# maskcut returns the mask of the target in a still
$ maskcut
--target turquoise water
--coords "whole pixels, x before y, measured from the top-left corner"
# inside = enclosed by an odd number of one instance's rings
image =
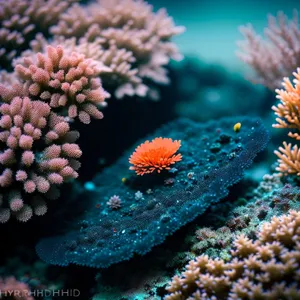
[[[298,1],[288,1],[278,0],[274,1],[266,0],[232,0],[228,1],[218,0],[207,1],[197,0],[177,0],[173,1],[169,0],[150,1],[157,8],[162,7],[166,7],[168,11],[174,18],[178,24],[184,25],[187,29],[186,33],[176,38],[176,40],[180,48],[184,53],[198,56],[199,58],[211,63],[219,63],[232,70],[240,70],[245,67],[236,57],[235,53],[237,49],[236,45],[236,41],[243,39],[239,31],[238,27],[245,24],[252,23],[257,32],[262,33],[263,28],[267,26],[267,15],[270,14],[276,15],[278,11],[284,11],[288,16],[292,16],[292,11],[296,8],[300,9],[300,5]]]

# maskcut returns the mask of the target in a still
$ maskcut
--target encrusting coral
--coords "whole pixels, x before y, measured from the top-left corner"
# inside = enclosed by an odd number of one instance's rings
[[[172,18],[167,15],[166,11],[162,9],[154,14],[152,6],[141,0],[99,0],[86,6],[82,6],[75,4],[66,11],[61,17],[57,25],[52,27],[51,31],[55,38],[59,37],[70,38],[76,38],[78,45],[89,43],[94,43],[93,47],[99,49],[101,55],[97,55],[99,60],[117,72],[113,72],[114,92],[116,97],[121,98],[126,95],[136,95],[143,97],[147,95],[155,99],[159,98],[158,91],[152,86],[151,88],[151,81],[165,84],[169,82],[165,66],[169,63],[170,59],[180,60],[182,57],[177,48],[171,41],[172,37],[183,32],[185,28],[175,25]]]
[[[182,154],[176,154],[181,145],[181,141],[175,140],[174,142],[172,139],[159,137],[154,139],[151,141],[147,141],[138,146],[132,155],[130,156],[129,161],[133,166],[130,167],[130,170],[134,170],[137,175],[142,175],[151,173],[155,172],[159,173],[163,170],[170,170],[171,166],[182,159]]]
[[[289,131],[288,136],[297,140],[300,140],[299,129],[300,131],[300,123],[299,119],[300,115],[300,68],[298,68],[296,72],[293,73],[294,77],[293,84],[289,78],[285,77],[282,84],[285,89],[276,89],[277,97],[280,101],[280,102],[276,107],[275,104],[272,108],[277,116],[276,121],[277,123],[272,126],[278,128],[289,128],[297,131],[295,132]],[[285,174],[296,174],[300,177],[300,151],[297,145],[292,146],[292,144],[284,142],[282,147],[275,151],[275,153],[279,158],[279,165],[277,170]]]
[[[273,299],[299,299],[299,287],[300,283],[298,274],[300,265],[300,212],[291,211],[286,215],[272,218],[271,222],[263,224],[256,241],[241,235],[235,239],[232,254],[233,258],[229,262],[225,262],[220,259],[211,259],[205,255],[200,256],[193,260],[186,266],[186,270],[179,276],[176,275],[169,284],[167,289],[170,294],[164,298],[168,300],[201,299]]]
[[[45,199],[54,199],[58,197],[59,193],[57,186],[67,180],[78,176],[76,171],[80,166],[77,160],[81,155],[81,151],[78,145],[74,143],[79,135],[77,131],[70,131],[70,126],[63,118],[53,113],[49,105],[41,101],[34,101],[27,97],[15,97],[8,103],[2,103],[0,107],[1,116],[0,123],[1,130],[0,137],[0,185],[1,189],[0,204],[0,222],[3,223],[8,221],[13,214],[19,221],[26,222],[34,215],[44,215],[47,210]]]
[[[238,43],[240,48],[238,55],[244,62],[251,66],[255,72],[255,76],[252,76],[252,80],[256,83],[260,83],[272,90],[279,87],[283,77],[288,76],[298,67],[300,66],[300,32],[298,20],[298,15],[297,11],[294,11],[294,18],[289,21],[284,13],[279,12],[277,18],[273,16],[269,15],[269,26],[265,30],[265,34],[267,40],[263,39],[256,33],[251,25],[241,27],[241,31],[246,39]]]
[[[61,14],[77,0],[0,0],[0,69],[6,69],[11,71],[12,67],[12,60],[21,54],[21,52],[29,48],[30,44],[34,45],[37,35],[41,35],[47,37],[49,36],[49,28],[57,23]]]

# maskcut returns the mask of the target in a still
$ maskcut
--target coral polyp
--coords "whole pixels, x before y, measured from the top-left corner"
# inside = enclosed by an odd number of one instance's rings
[[[182,154],[176,154],[181,145],[181,141],[175,140],[174,142],[172,139],[159,137],[154,139],[151,141],[147,141],[138,146],[132,155],[130,156],[129,161],[133,166],[130,167],[130,170],[134,170],[137,175],[142,175],[151,173],[155,172],[159,173],[163,170],[170,170],[171,166],[182,159]]]

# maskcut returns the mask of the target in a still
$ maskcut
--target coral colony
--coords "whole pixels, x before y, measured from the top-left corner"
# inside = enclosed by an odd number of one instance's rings
[[[300,299],[300,191],[299,187],[300,151],[297,143],[300,139],[300,32],[296,10],[291,21],[281,12],[277,18],[270,16],[265,40],[257,35],[251,25],[240,28],[246,40],[239,43],[239,57],[254,69],[253,80],[274,91],[272,108],[274,128],[291,130],[287,134],[294,142],[283,141],[283,146],[274,151],[282,137],[278,134],[271,145],[267,125],[270,120],[252,116],[227,117],[203,123],[188,119],[177,113],[151,131],[141,119],[140,126],[148,129],[148,136],[127,132],[124,139],[135,140],[134,144],[85,180],[80,177],[80,169],[86,146],[82,139],[92,129],[96,143],[87,147],[99,147],[118,137],[104,135],[103,117],[116,121],[108,108],[119,105],[116,99],[123,99],[130,108],[130,115],[123,116],[121,124],[135,118],[136,107],[160,99],[163,103],[167,92],[173,88],[169,73],[176,72],[168,65],[171,60],[180,61],[183,57],[173,40],[175,36],[183,33],[186,28],[176,25],[165,9],[156,10],[144,0],[100,0],[94,1],[66,0],[0,0],[0,227],[6,228],[2,236],[15,236],[14,230],[42,222],[41,230],[20,251],[34,254],[29,266],[17,254],[0,267],[0,298],[34,300],[31,290],[48,288],[60,290],[73,284],[69,269],[73,265],[98,281],[93,287],[90,282],[84,299],[163,299],[167,300]],[[146,281],[142,293],[131,291],[131,296],[115,296],[119,289],[105,284],[105,270],[112,270],[114,280],[126,269],[126,276],[134,282],[134,268],[140,263],[161,274],[157,278],[145,269],[141,277]],[[60,279],[55,282],[49,276],[49,265],[59,266]],[[265,173],[258,179],[254,174],[262,165]],[[98,276],[88,267],[100,269]],[[96,160],[106,161],[99,155]],[[162,86],[170,83],[171,89]],[[139,99],[148,99],[140,104]]]
[[[297,299],[299,292],[298,288],[299,280],[298,276],[299,268],[299,237],[300,213],[292,210],[286,215],[279,217],[273,217],[271,221],[264,224],[259,232],[256,240],[252,240],[242,235],[238,236],[233,244],[232,259],[228,262],[218,259],[210,259],[207,255],[202,255],[193,260],[186,266],[186,270],[179,276],[174,276],[167,289],[171,293],[165,297],[166,300],[197,299]]]

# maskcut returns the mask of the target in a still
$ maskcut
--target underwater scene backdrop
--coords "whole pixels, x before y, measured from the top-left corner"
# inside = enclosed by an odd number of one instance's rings
[[[300,29],[298,21],[299,1],[179,0],[0,0],[0,281],[0,299],[32,300],[37,299],[148,300],[251,300],[296,300],[300,299],[300,119]]]

